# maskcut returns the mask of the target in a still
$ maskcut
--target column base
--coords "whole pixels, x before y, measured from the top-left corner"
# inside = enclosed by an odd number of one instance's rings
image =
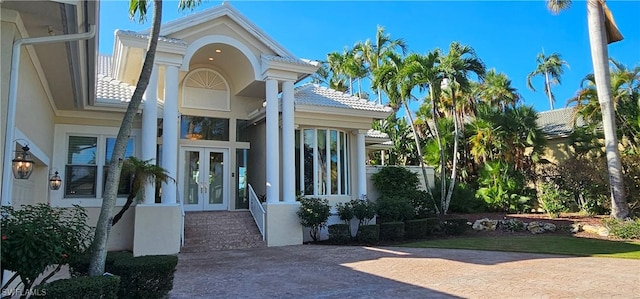
[[[271,247],[291,245],[299,245],[303,243],[302,227],[300,223],[300,220],[296,213],[300,206],[300,202],[279,202],[277,203],[267,203],[265,206],[267,219],[266,220],[266,236],[267,246]]]
[[[156,255],[173,255],[179,253],[181,245],[182,215],[179,204],[163,205],[152,204],[150,205],[140,204],[135,207],[135,224],[134,229],[133,252],[133,256]]]

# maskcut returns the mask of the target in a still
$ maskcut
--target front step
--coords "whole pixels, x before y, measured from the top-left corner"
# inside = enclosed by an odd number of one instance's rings
[[[259,231],[252,216],[249,211],[217,211],[213,212],[187,212],[185,215],[185,242],[184,246],[180,251],[184,253],[191,252],[206,252],[218,250],[240,249],[266,247],[266,243],[262,240],[262,236]]]

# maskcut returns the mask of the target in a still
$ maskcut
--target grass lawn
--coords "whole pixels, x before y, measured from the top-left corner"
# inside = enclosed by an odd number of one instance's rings
[[[443,239],[424,241],[399,245],[403,247],[424,248],[442,248],[518,252],[571,255],[578,256],[610,257],[617,258],[640,259],[640,242],[631,242],[613,241],[565,236],[539,235],[533,235],[531,236],[510,236],[488,237],[478,237]]]

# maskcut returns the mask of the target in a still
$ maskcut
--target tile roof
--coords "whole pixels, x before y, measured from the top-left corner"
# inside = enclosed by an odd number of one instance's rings
[[[135,87],[129,84],[117,80],[111,77],[112,73],[112,56],[99,54],[98,57],[97,73],[96,92],[96,99],[105,100],[111,102],[127,102],[131,99]]]
[[[138,38],[143,39],[148,39],[150,35],[146,33],[142,33],[129,30],[117,30],[116,34],[120,35],[124,35]],[[158,41],[176,44],[181,45],[187,45],[187,42],[181,39],[167,37],[165,36],[159,36]]]
[[[350,109],[370,111],[381,112],[387,112],[391,113],[393,110],[389,107],[378,104],[349,94],[324,87],[315,84],[307,83],[295,89],[294,94],[296,104],[336,108]]]
[[[366,137],[371,138],[381,138],[385,139],[389,138],[388,134],[385,133],[378,130],[373,129],[369,129],[367,133]]]
[[[262,54],[261,57],[267,60],[272,61],[282,62],[301,65],[308,66],[317,66],[317,63],[313,64],[315,63],[311,61],[307,61],[293,57],[286,57],[270,55]]]
[[[573,119],[573,115],[576,107],[569,107],[567,108],[559,109],[541,112],[538,113],[537,125],[547,136],[565,136],[571,134],[574,128]],[[582,118],[578,117],[575,122],[575,126],[581,126],[585,124]]]

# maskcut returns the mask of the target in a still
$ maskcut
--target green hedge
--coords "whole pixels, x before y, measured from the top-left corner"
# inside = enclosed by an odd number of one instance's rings
[[[378,242],[379,241],[380,227],[379,225],[375,224],[373,225],[363,225],[359,226],[357,234],[357,240],[359,243],[368,244],[374,244]]]
[[[350,226],[346,224],[334,224],[328,226],[329,240],[334,243],[339,244],[344,244],[350,241],[351,239]]]
[[[467,219],[448,219],[442,222],[442,228],[445,234],[450,235],[460,235],[464,233],[469,227]]]
[[[388,240],[393,241],[402,240],[404,237],[404,222],[388,222],[380,224],[380,240]]]
[[[173,279],[175,270],[178,260],[177,256],[165,255],[133,257],[131,253],[127,252],[109,252],[107,256],[105,267],[105,271],[121,277],[121,281],[118,293],[118,298],[160,298],[165,296],[173,287]],[[70,265],[70,270],[73,276],[86,275],[89,263],[89,258],[87,257]]]
[[[405,237],[409,239],[419,239],[424,238],[432,233],[435,228],[439,226],[439,220],[435,218],[428,218],[426,219],[421,219],[409,220],[405,221]]]
[[[75,277],[68,279],[64,279],[55,281],[36,287],[33,294],[38,294],[38,298],[51,299],[92,299],[96,298],[109,299],[116,299],[120,281],[120,277],[116,276],[96,276],[92,277],[86,276],[81,277]]]

